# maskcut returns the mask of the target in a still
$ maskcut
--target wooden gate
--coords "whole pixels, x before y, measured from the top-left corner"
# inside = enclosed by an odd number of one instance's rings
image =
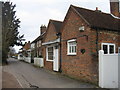
[[[104,52],[105,51],[101,50],[99,52],[99,86],[102,88],[118,88],[118,60],[119,62],[118,57],[120,55],[116,54],[104,54]]]

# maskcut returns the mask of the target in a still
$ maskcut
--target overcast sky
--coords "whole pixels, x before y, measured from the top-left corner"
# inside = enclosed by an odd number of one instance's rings
[[[109,0],[65,0],[67,1],[63,0],[1,0],[4,1],[10,1],[14,3],[12,4],[16,4],[16,8],[15,10],[17,11],[16,14],[19,19],[20,17],[21,22],[21,24],[20,22],[21,28],[19,30],[20,34],[24,34],[25,36],[26,41],[31,41],[31,42],[37,37],[40,35],[40,27],[42,24],[47,26],[49,21],[49,19],[51,19],[63,21],[66,14],[70,5],[72,4],[73,5],[85,8],[95,10],[96,7],[99,7],[97,8],[104,12],[109,13],[110,9]],[[16,48],[17,50],[18,52],[18,48]]]

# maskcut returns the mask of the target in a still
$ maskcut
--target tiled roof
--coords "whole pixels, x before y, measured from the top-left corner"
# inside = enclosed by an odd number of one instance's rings
[[[45,34],[45,31],[43,34],[39,36],[33,41],[30,43],[35,43],[43,38]]]
[[[114,18],[111,14],[100,12],[102,11],[95,11],[91,10],[78,7],[71,5],[71,6],[79,15],[81,17],[85,20],[88,25],[90,25],[90,27],[95,28],[103,29],[114,30],[119,30],[120,32],[120,27],[119,22],[120,24],[120,19],[118,19]]]
[[[50,20],[50,22],[52,22],[55,27],[57,33],[59,33],[61,29],[62,25],[62,22],[60,21],[54,20]]]

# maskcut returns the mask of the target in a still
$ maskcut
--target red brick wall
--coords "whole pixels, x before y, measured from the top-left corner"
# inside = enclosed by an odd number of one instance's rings
[[[97,34],[96,30],[89,28],[89,27],[83,20],[83,19],[78,16],[74,11],[70,10],[66,17],[64,21],[64,25],[62,29],[62,69],[63,73],[72,77],[75,78],[82,80],[87,81],[94,83],[98,83],[98,56],[97,46],[99,51],[101,49],[101,45],[102,41],[104,43],[115,43],[117,48],[118,46],[118,39],[120,36],[118,37],[118,33],[109,32],[101,31],[101,33],[99,29],[98,36],[98,47],[96,43],[97,38]],[[77,55],[73,56],[67,55],[67,40],[74,39],[72,38],[76,38],[77,42]],[[85,27],[85,31],[84,32],[80,32],[79,29],[80,25],[82,25],[82,23]],[[85,49],[86,51],[83,55],[80,51],[81,49]],[[113,37],[115,37],[115,40],[113,40]],[[83,35],[87,35],[83,37],[82,37]],[[120,43],[119,44],[120,46]]]
[[[110,10],[112,14],[118,17],[120,17],[119,8],[119,3],[120,5],[119,1],[117,2],[110,2]]]
[[[49,23],[47,31],[45,37],[43,41],[43,43],[46,42],[52,41],[56,39],[57,38],[56,35],[55,29],[52,23]],[[53,70],[53,62],[49,61],[46,61],[46,46],[44,46],[43,49],[43,53],[44,63],[44,67],[49,70]]]
[[[54,27],[52,23],[49,23],[48,27],[45,38],[44,42],[48,42],[52,40],[54,40],[58,37],[56,37],[56,32]]]
[[[69,12],[64,23],[64,26],[62,32],[63,30],[62,35],[62,69],[63,73],[73,77],[79,79],[86,81],[97,82],[97,75],[98,77],[97,73],[98,65],[97,67],[98,61],[96,60],[91,60],[94,58],[90,55],[92,54],[91,48],[94,48],[92,49],[96,54],[96,51],[94,49],[95,45],[95,41],[93,40],[93,43],[89,37],[91,36],[94,38],[92,39],[96,38],[95,32],[92,32],[88,26],[77,14],[72,11],[69,11]],[[68,56],[67,53],[67,40],[72,39],[72,38],[76,38],[77,42],[77,55],[75,56]],[[82,25],[82,23],[85,27],[85,31],[84,32],[80,32],[79,29],[80,25]],[[83,55],[80,51],[81,49],[85,49],[86,51]],[[94,45],[91,45],[91,41],[92,43]],[[91,34],[89,33],[93,33],[93,35]],[[82,35],[87,35],[85,36]],[[88,40],[87,38],[88,35]]]
[[[120,33],[112,31],[110,31],[100,30],[99,33],[99,49],[101,49],[101,43],[111,43],[115,44],[116,48],[116,53],[118,53],[118,47],[120,47]]]
[[[29,40],[27,44],[27,41],[24,46],[22,47],[26,50],[30,49],[30,45],[31,45]]]

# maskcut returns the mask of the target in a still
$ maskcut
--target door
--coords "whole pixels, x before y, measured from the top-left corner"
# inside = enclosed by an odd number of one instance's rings
[[[54,55],[53,68],[54,71],[59,71],[59,62],[58,59],[59,61],[58,56],[58,52],[59,54],[58,50],[58,46],[55,46],[54,49]]]

